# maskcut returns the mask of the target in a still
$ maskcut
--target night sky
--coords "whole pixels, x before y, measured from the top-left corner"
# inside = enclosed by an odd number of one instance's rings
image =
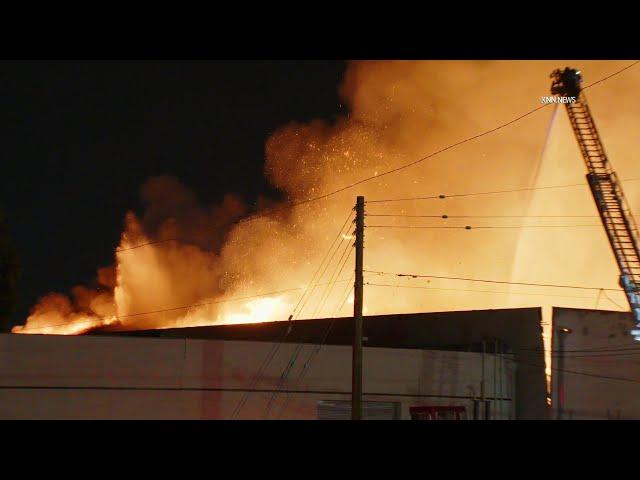
[[[292,120],[330,119],[345,111],[336,92],[346,66],[345,62],[305,61],[26,61],[0,63],[0,114],[2,118],[2,188],[0,192],[0,209],[4,211],[22,271],[18,287],[18,304],[12,320],[20,325],[38,297],[50,291],[67,292],[73,286],[92,281],[97,267],[113,264],[113,250],[117,246],[126,210],[140,210],[139,187],[148,177],[165,174],[173,175],[195,192],[202,204],[213,203],[229,192],[241,193],[250,203],[259,194],[279,195],[268,187],[262,175],[265,141],[276,128]]]

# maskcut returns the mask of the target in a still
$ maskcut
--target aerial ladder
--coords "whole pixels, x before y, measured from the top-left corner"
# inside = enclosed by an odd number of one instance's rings
[[[586,178],[620,271],[619,283],[625,293],[635,321],[635,327],[630,332],[636,341],[640,341],[640,255],[638,229],[633,216],[623,192],[621,184],[608,159],[588,106],[581,84],[582,78],[580,71],[567,67],[563,70],[554,70],[551,75],[552,80],[551,93],[561,97],[561,103],[565,104],[570,121],[588,171]]]

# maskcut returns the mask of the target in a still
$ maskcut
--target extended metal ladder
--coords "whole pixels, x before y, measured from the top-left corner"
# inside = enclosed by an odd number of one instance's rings
[[[568,68],[552,72],[553,84],[550,92],[576,100],[565,103],[570,121],[588,170],[587,179],[601,219],[620,270],[620,285],[624,290],[636,323],[636,328],[630,331],[636,340],[640,340],[640,254],[638,238],[638,229],[617,177],[607,157],[588,106],[586,99],[580,85],[582,79],[579,71]]]

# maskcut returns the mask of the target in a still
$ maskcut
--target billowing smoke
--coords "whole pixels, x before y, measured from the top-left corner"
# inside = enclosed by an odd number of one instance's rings
[[[560,110],[551,130],[552,105],[510,126],[387,176],[383,173],[510,120],[539,105],[540,96],[548,95],[550,70],[568,65],[582,69],[587,84],[625,66],[629,62],[607,61],[411,61],[351,63],[339,91],[350,113],[330,123],[322,120],[284,125],[266,142],[265,176],[288,200],[278,203],[265,198],[251,209],[232,193],[217,205],[202,207],[188,188],[172,177],[151,178],[140,188],[145,210],[141,216],[128,213],[113,269],[100,269],[97,289],[77,287],[69,297],[53,293],[40,299],[24,327],[13,331],[27,333],[81,333],[99,326],[115,329],[135,329],[280,320],[349,314],[352,305],[341,300],[348,288],[353,260],[340,272],[331,265],[315,283],[339,282],[330,290],[320,286],[299,304],[301,296],[359,195],[368,199],[365,240],[365,270],[617,288],[617,270],[584,179],[585,169],[564,111]],[[403,277],[370,273],[365,276],[365,313],[436,311],[550,305],[613,309],[626,306],[623,295],[609,291],[610,300],[594,292]],[[587,96],[608,153],[621,179],[639,175],[633,159],[640,140],[636,134],[639,104],[634,92],[640,78],[640,69],[631,69],[587,91]],[[380,200],[581,183],[585,186],[427,200],[372,202]],[[331,192],[371,176],[376,178],[318,201],[290,205]],[[623,186],[633,206],[640,204],[638,184],[630,181]],[[423,226],[438,227],[469,225],[485,229],[395,228]],[[501,228],[543,224],[541,228]],[[423,216],[446,214],[448,219]]]

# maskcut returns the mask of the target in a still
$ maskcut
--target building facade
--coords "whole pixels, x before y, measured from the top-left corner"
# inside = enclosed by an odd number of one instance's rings
[[[342,318],[129,332],[103,331],[84,336],[0,335],[0,418],[111,419],[309,419],[350,417],[352,318]],[[540,308],[369,316],[364,318],[364,418],[410,419],[410,407],[464,407],[467,419],[548,419],[548,410]]]
[[[350,417],[351,349],[345,346],[307,344],[189,339],[137,338],[122,336],[87,336],[9,335],[0,335],[0,419],[337,419]],[[364,417],[372,419],[410,419],[409,408],[416,406],[465,406],[466,418],[514,419],[516,365],[511,354],[496,355],[472,352],[401,349],[366,347],[364,351]],[[265,362],[279,345],[278,351],[266,367]]]
[[[633,316],[628,312],[618,312],[562,308],[553,308],[552,366],[553,402],[552,418],[557,419],[595,420],[600,419],[640,419],[640,346],[628,332],[634,325]]]

